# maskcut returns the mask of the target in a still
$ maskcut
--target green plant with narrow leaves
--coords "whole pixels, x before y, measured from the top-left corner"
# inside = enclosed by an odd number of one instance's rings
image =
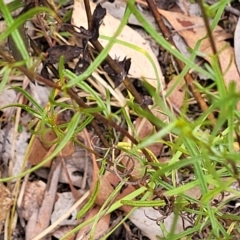
[[[228,239],[235,234],[237,236],[240,232],[238,224],[240,217],[233,213],[224,211],[229,201],[239,198],[239,192],[232,187],[234,183],[239,182],[238,174],[240,157],[234,146],[238,139],[239,114],[237,108],[240,95],[235,85],[231,84],[226,88],[221,70],[216,56],[212,55],[212,64],[204,68],[194,63],[202,38],[198,41],[189,58],[184,56],[156,31],[137,9],[133,0],[129,0],[124,16],[114,36],[99,36],[110,42],[97,56],[86,70],[78,76],[72,71],[65,68],[61,57],[58,68],[59,82],[50,94],[48,104],[45,108],[39,105],[27,91],[19,87],[12,87],[29,101],[29,105],[19,104],[13,104],[3,107],[19,107],[26,111],[39,122],[37,128],[32,131],[36,134],[42,134],[51,129],[56,133],[57,139],[54,143],[56,147],[52,153],[38,165],[27,170],[23,168],[21,174],[0,179],[3,182],[21,178],[39,168],[49,161],[61,151],[69,140],[77,142],[76,135],[86,127],[96,118],[104,124],[108,123],[115,132],[120,131],[123,135],[124,131],[115,127],[114,123],[124,121],[133,134],[132,145],[119,141],[113,148],[120,150],[125,154],[138,159],[142,168],[142,177],[146,182],[139,182],[140,187],[124,198],[115,202],[112,201],[125,183],[131,183],[131,176],[120,177],[121,181],[103,205],[97,215],[88,220],[84,221],[63,237],[64,239],[88,225],[93,224],[89,239],[94,239],[96,225],[101,217],[116,210],[123,205],[133,206],[133,210],[142,207],[156,207],[167,208],[170,201],[175,216],[169,232],[163,222],[159,224],[164,239],[192,239],[195,234],[208,231],[207,239]],[[128,21],[130,14],[134,14],[145,30],[158,44],[175,57],[186,64],[171,89],[166,94],[167,98],[187,72],[191,69],[213,81],[212,87],[203,87],[196,83],[197,90],[205,95],[208,100],[209,108],[193,121],[187,117],[187,100],[180,113],[175,115],[159,94],[159,89],[155,89],[143,80],[143,84],[154,101],[154,108],[161,109],[168,118],[168,123],[161,120],[135,102],[134,95],[129,91],[124,96],[96,74],[97,69],[106,58],[112,46],[117,43],[141,52],[147,57],[156,73],[156,79],[160,85],[160,78],[157,74],[156,67],[149,54],[133,45],[118,39],[118,36]],[[4,56],[0,61],[0,75],[2,79],[0,86],[0,92],[4,89],[10,75],[25,67],[30,72],[34,71],[34,59],[29,54],[25,44],[21,26],[28,20],[43,11],[52,17],[56,17],[54,11],[46,7],[39,7],[32,9],[13,19],[10,12],[21,6],[17,4],[6,5],[0,0],[1,11],[7,24],[8,28],[0,34],[0,42],[11,36],[18,52],[23,60],[16,62],[9,62]],[[125,168],[117,162],[118,156],[111,155],[111,145],[99,163],[101,164],[99,178],[94,187],[89,200],[78,213],[78,217],[84,216],[93,206],[100,187],[101,178],[106,170],[107,160],[110,154],[115,168]],[[137,138],[136,130],[132,122],[132,115],[141,116],[151,121],[157,129],[155,133],[138,142],[134,142]],[[151,151],[147,151],[148,146],[157,142],[165,143],[171,150],[171,157],[167,163],[160,163]],[[229,1],[219,1],[206,9],[208,15],[213,17],[211,24],[211,30],[217,25]],[[175,233],[177,223],[183,214],[195,217],[190,227],[179,233]],[[58,114],[69,109],[75,113],[68,123],[57,126],[54,120]],[[73,88],[80,89],[86,96],[90,107],[83,106],[71,90]],[[105,91],[101,92],[95,87],[90,86],[87,80],[90,76],[104,87]],[[201,197],[196,199],[186,193],[193,188],[199,189]],[[207,119],[208,115],[214,112],[218,112],[215,125],[211,125]],[[58,91],[72,101],[59,102],[56,97]],[[191,178],[186,182],[181,182],[177,177],[189,174],[189,168],[191,172]],[[232,197],[227,200],[215,200],[223,193],[231,193]],[[129,217],[130,213],[106,235],[101,238],[106,239],[113,231]],[[164,198],[154,200],[159,188],[164,190]],[[113,112],[112,103],[112,96],[116,99],[117,110]],[[65,19],[69,19],[71,12],[67,12]],[[109,142],[116,142],[109,134]],[[213,87],[217,90],[217,94],[211,93]],[[61,36],[68,36],[67,32],[62,32]],[[166,137],[170,135],[174,136],[173,140]],[[231,224],[225,225],[226,221]],[[27,160],[28,150],[26,154]]]

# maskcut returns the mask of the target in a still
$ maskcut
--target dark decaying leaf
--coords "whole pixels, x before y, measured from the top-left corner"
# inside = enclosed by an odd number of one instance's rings
[[[105,16],[106,14],[106,9],[104,8],[99,4],[98,4],[95,9],[93,13],[93,23],[96,24],[100,25],[101,23],[101,22]]]
[[[61,56],[64,56],[64,59],[65,63],[71,61],[76,58],[81,54],[83,50],[82,48],[77,46],[62,45],[59,45],[51,47],[47,50],[47,54],[48,54],[46,62],[49,63],[53,64],[58,63]]]
[[[40,75],[46,79],[50,79],[50,76],[47,68],[46,65],[44,65],[41,71]]]
[[[80,30],[83,37],[81,38],[89,40],[93,38],[94,34],[92,31],[88,30],[81,26],[80,25]]]
[[[78,62],[75,67],[74,72],[76,75],[80,75],[81,74],[89,67],[90,63],[91,62],[83,58],[80,58]]]
[[[84,39],[89,40],[87,41],[92,40],[94,41],[98,39],[99,35],[99,28],[105,15],[106,15],[106,9],[104,8],[99,4],[98,4],[95,9],[93,13],[92,20],[92,24],[91,28],[87,29],[86,29],[83,27],[82,26],[78,27],[75,26],[76,29],[77,27],[80,31],[81,32],[77,32],[72,25],[68,24],[63,24],[63,27],[68,31],[74,35],[80,42]]]
[[[162,8],[160,9],[165,9],[166,10],[173,6],[173,4],[177,1],[175,0],[156,0],[156,3],[157,7]]]
[[[104,8],[99,4],[98,4],[95,9],[93,13],[92,22],[92,29],[91,29],[93,33],[92,41],[93,39],[94,41],[98,39],[99,35],[99,28],[102,22],[102,21],[106,14],[106,9]]]
[[[145,95],[143,97],[143,103],[142,104],[147,106],[152,105],[153,105],[153,100],[151,96]]]
[[[116,59],[114,60],[118,65],[121,68],[121,72],[118,74],[116,74],[114,70],[107,64],[104,67],[104,69],[108,75],[112,78],[114,82],[116,87],[124,80],[128,73],[130,69],[131,63],[131,59],[126,57],[121,61],[118,60],[120,59]]]
[[[77,32],[72,25],[68,24],[63,24],[64,28],[75,36],[79,43],[81,44],[82,48],[75,46],[67,46],[65,45],[52,47],[47,50],[48,56],[46,63],[51,63],[53,64],[58,62],[60,57],[64,55],[65,62],[71,61],[75,58],[79,57],[79,60],[75,67],[74,72],[78,75],[84,72],[89,66],[91,62],[91,58],[88,49],[88,40],[93,40],[94,41],[98,39],[99,35],[99,28],[106,13],[106,9],[99,4],[98,4],[95,9],[93,13],[92,20],[92,24],[91,28],[87,29],[81,26],[76,28],[79,28],[80,32]]]
[[[77,75],[79,75],[85,71],[89,66],[91,62],[91,58],[90,54],[88,50],[88,40],[86,39],[82,39],[83,51],[82,55],[79,58],[79,60],[75,67],[74,72]]]
[[[64,23],[62,26],[65,30],[72,34],[78,41],[79,44],[83,43],[82,42],[82,40],[86,39],[87,41],[91,39],[92,39],[92,38],[94,34],[92,31],[88,30],[81,26],[80,27],[74,26],[70,24]],[[77,28],[78,30],[79,28],[80,32],[76,31]]]

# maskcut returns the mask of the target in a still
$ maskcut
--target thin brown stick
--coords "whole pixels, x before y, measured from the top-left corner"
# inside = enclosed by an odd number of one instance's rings
[[[84,3],[87,17],[88,23],[88,29],[92,29],[92,14],[89,0],[84,0]]]
[[[202,0],[198,0],[198,3],[201,9],[202,14],[206,30],[207,30],[207,34],[209,39],[213,54],[214,54],[217,58],[218,65],[222,72],[221,66],[218,55],[217,50],[214,39],[213,40],[213,35],[210,27],[207,15],[205,10],[203,4]]]

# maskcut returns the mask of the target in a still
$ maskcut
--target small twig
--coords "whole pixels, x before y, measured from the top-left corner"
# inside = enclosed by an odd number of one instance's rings
[[[81,189],[85,189],[86,187],[87,180],[89,168],[88,170],[88,161],[84,161],[84,174],[82,179],[81,188]],[[89,148],[92,150],[93,150],[92,147],[91,142],[88,131],[87,132],[86,127],[83,131],[85,138],[86,138],[85,143],[88,147]],[[92,161],[95,161],[96,163],[96,157],[92,152],[91,156],[92,154]],[[85,151],[85,159],[87,159],[87,154],[89,154],[89,153]]]
[[[39,211],[34,233],[35,233],[35,236],[31,236],[31,238],[36,236],[36,235],[40,233],[48,227],[50,222],[51,216],[51,215],[55,201],[55,200],[57,189],[58,182],[59,178],[62,168],[61,160],[59,158],[55,158],[57,159],[53,160],[48,179],[48,181],[45,192],[43,201]]]
[[[207,30],[207,33],[210,43],[213,53],[217,58],[218,63],[220,70],[221,68],[221,67],[218,56],[217,51],[217,49],[214,41],[213,36],[209,23],[207,15],[204,7],[203,4],[202,0],[198,0],[198,3],[201,9],[202,14],[206,30]]]
[[[48,36],[50,35],[46,33],[48,32],[46,32],[42,18],[42,15],[41,18],[38,14],[37,16],[37,19],[39,23],[41,29],[43,33],[43,35],[47,41],[49,46],[52,47],[53,45],[52,39]]]
[[[75,200],[76,202],[80,197],[80,195],[74,186],[72,180],[70,176],[67,168],[66,165],[64,157],[62,156],[62,152],[60,152],[60,157],[59,157],[61,160],[63,170],[66,176],[67,180],[68,183],[72,193]]]
[[[84,3],[87,16],[88,24],[88,29],[92,29],[92,16],[91,9],[90,5],[89,0],[84,0]]]
[[[33,238],[33,240],[38,240],[43,239],[46,235],[54,230],[63,220],[67,219],[72,212],[79,208],[79,206],[83,206],[83,204],[90,196],[90,191],[88,191],[72,206],[51,225],[40,233],[39,235]]]
[[[226,6],[225,9],[226,11],[231,13],[237,16],[240,16],[240,11],[239,10],[235,8],[230,6]]]
[[[105,147],[109,148],[110,146],[110,145],[104,136],[102,132],[99,128],[97,123],[93,120],[92,122],[92,126],[93,126],[97,134],[101,140]]]
[[[61,87],[57,84],[48,79],[44,78],[41,76],[30,71],[25,67],[21,66],[13,66],[17,69],[26,75],[30,80],[35,79],[44,84],[55,89],[61,90]],[[10,64],[15,64],[16,62],[8,56],[6,55],[4,51],[0,48],[0,55]]]
[[[55,12],[54,18],[56,19],[58,23],[62,23],[62,19],[59,17],[54,8],[47,0],[42,0],[42,4],[53,11],[54,12]]]

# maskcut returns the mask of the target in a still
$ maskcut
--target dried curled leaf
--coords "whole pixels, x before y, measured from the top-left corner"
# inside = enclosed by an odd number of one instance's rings
[[[72,25],[64,24],[64,27],[75,36],[78,40],[82,40],[84,39],[88,41],[88,40],[92,40],[95,41],[98,39],[99,35],[99,29],[104,17],[105,17],[106,13],[106,9],[104,8],[99,4],[98,4],[95,9],[93,13],[91,25],[89,29],[86,29],[85,27],[79,21],[79,24],[74,24],[75,26],[75,30]],[[80,31],[81,32],[77,32],[76,29],[79,29]]]
[[[98,4],[95,9],[93,13],[92,24],[92,29],[94,34],[93,35],[92,40],[97,40],[99,36],[99,28],[102,22],[102,21],[106,14],[106,9],[104,8],[99,4]]]
[[[109,76],[114,80],[116,88],[120,83],[121,83],[123,79],[127,76],[131,66],[131,59],[125,57],[121,62],[119,59],[115,59],[115,61],[121,69],[122,70],[120,74],[116,74],[114,71],[108,64],[104,66],[104,69]]]
[[[46,62],[49,63],[53,64],[58,63],[61,56],[64,56],[65,63],[71,61],[76,58],[81,54],[83,50],[82,48],[77,46],[62,45],[58,45],[56,46],[50,47],[47,51],[48,56]]]

